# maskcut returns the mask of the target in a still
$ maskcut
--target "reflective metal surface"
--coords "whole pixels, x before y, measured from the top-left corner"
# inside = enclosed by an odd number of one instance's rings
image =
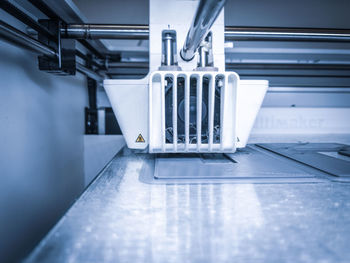
[[[346,29],[328,29],[306,28],[285,28],[263,27],[257,27],[253,28],[249,27],[225,27],[225,39],[229,40],[270,41],[311,41],[340,42],[348,42],[350,39],[350,31]]]
[[[139,178],[153,157],[147,154],[135,154],[125,148],[105,169],[29,257],[25,262],[294,262],[350,262],[350,184],[327,181],[323,183],[310,184],[147,184],[140,182]]]
[[[226,0],[201,0],[198,5],[196,13],[187,35],[184,45],[180,53],[181,56],[184,60],[189,61],[193,59],[195,53],[199,47],[202,41],[206,36],[210,29],[213,24],[223,8]]]
[[[48,56],[58,57],[56,56],[58,56],[57,52],[50,47],[46,45],[45,45],[37,40],[30,37],[13,27],[4,22],[5,21],[0,20],[0,38],[14,43],[29,50],[33,51],[40,54],[44,54]]]
[[[64,38],[87,39],[148,39],[149,35],[149,27],[145,25],[112,25],[104,24],[106,25],[90,24],[69,24],[64,28],[62,28],[61,32]]]
[[[350,158],[345,157],[341,158],[334,154],[340,153],[344,150],[349,148],[349,146],[343,144],[327,143],[316,143],[286,144],[285,143],[281,144],[258,144],[258,146],[281,155],[292,159],[328,173],[334,175],[332,176],[350,178]]]
[[[299,41],[322,42],[350,42],[350,30],[344,29],[338,29],[298,28],[259,27],[241,27],[225,26],[225,40],[262,41]],[[114,24],[68,24],[67,27],[61,30],[63,38],[92,39],[148,39],[149,35],[149,25],[122,25]]]
[[[98,81],[102,81],[103,79],[103,77],[97,73],[90,69],[89,69],[80,63],[77,62],[76,65],[77,72],[78,71],[84,74],[89,77]]]
[[[287,161],[283,158],[277,158],[279,156],[269,155],[250,146],[243,149],[238,149],[234,154],[195,154],[191,155],[187,154],[167,154],[157,155],[154,165],[154,174],[152,171],[143,173],[140,177],[142,181],[150,183],[162,183],[166,182],[171,183],[262,183],[289,183],[322,182],[322,178],[318,178],[308,170],[299,165]],[[147,175],[152,175],[152,177],[147,177]]]

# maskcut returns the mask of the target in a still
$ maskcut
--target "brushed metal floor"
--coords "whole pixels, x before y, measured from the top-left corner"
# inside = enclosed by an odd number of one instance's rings
[[[330,181],[326,180],[320,183],[288,184],[216,184],[212,183],[200,184],[144,184],[138,179],[151,157],[146,154],[135,154],[124,148],[111,162],[26,260],[26,262],[252,262],[350,262],[350,184]]]

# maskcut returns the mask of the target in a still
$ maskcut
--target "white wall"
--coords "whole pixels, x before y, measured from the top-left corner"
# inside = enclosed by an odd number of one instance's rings
[[[83,189],[84,185],[84,108],[88,103],[85,77],[81,75],[66,77],[52,75],[38,70],[36,55],[15,47],[0,40],[0,179],[0,262],[12,262],[21,258],[33,248],[66,210]],[[24,27],[1,12],[0,18],[17,26]]]

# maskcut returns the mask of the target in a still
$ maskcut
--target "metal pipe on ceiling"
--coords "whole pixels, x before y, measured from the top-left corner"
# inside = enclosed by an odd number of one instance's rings
[[[201,43],[204,39],[208,33],[211,27],[220,13],[223,8],[225,4],[226,0],[201,0],[197,8],[196,13],[189,30],[187,34],[185,42],[181,51],[180,52],[180,56],[186,61],[192,60],[195,54]]]
[[[17,45],[39,54],[43,54],[49,56],[57,57],[58,53],[52,48],[44,44],[20,31],[4,22],[5,21],[0,21],[0,36],[9,42],[17,44]]]
[[[225,40],[258,41],[299,41],[322,42],[350,42],[350,30],[344,29],[328,29],[306,28],[288,28],[266,27],[237,27],[225,26]],[[84,39],[148,39],[149,35],[149,25],[136,25],[86,24],[68,24],[66,27],[61,29],[62,36],[63,38]]]

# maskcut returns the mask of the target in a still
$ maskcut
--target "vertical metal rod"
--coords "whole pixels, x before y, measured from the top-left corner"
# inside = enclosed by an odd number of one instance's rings
[[[188,61],[192,60],[198,48],[203,40],[206,36],[224,6],[226,0],[200,0],[196,13],[190,28],[187,35],[185,42],[180,54],[183,60]]]
[[[172,38],[170,34],[166,34],[165,39],[166,45],[165,43],[166,47],[166,56],[165,60],[166,66],[170,66],[173,65],[173,61],[172,44]]]
[[[207,65],[207,58],[206,60],[207,55],[205,49],[205,47],[204,46],[200,46],[199,51],[199,65],[197,66],[202,67],[206,67]]]

